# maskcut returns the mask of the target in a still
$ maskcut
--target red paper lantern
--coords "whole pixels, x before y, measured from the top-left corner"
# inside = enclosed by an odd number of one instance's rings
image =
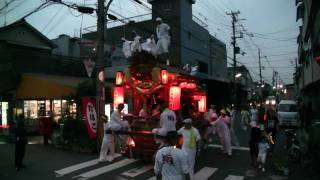
[[[196,88],[196,84],[194,83],[188,83],[186,88],[191,89],[195,89]]]
[[[114,103],[113,101],[114,108],[117,108],[120,103],[124,103],[124,88],[122,87],[115,87],[114,90],[114,95],[113,99],[114,97]]]
[[[122,85],[123,84],[124,76],[123,72],[119,71],[116,73],[116,85]]]
[[[193,98],[195,101],[200,101],[202,97],[202,95],[194,95]]]
[[[201,112],[206,112],[206,96],[201,96],[200,100],[198,102],[198,111]]]
[[[168,78],[169,80],[168,76],[169,77],[168,71],[166,69],[162,69],[161,72],[161,83],[163,84],[167,84],[168,82]]]
[[[179,110],[180,108],[180,104],[181,92],[181,88],[177,86],[172,86],[170,87],[169,96],[169,109],[173,110],[176,111],[174,110]]]
[[[186,82],[181,82],[179,86],[181,88],[187,88],[188,83]]]

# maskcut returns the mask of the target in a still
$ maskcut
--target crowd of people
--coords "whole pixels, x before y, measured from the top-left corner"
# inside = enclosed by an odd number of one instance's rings
[[[268,106],[266,111],[261,105],[258,109],[253,104],[250,109],[244,107],[238,112],[231,106],[219,108],[219,112],[214,105],[211,105],[207,112],[203,116],[203,123],[206,128],[199,129],[193,126],[193,119],[190,111],[186,111],[181,117],[183,117],[183,126],[178,130],[176,126],[178,120],[175,112],[162,105],[153,106],[152,117],[157,116],[159,119],[159,127],[152,129],[155,140],[159,145],[159,149],[156,154],[154,170],[157,176],[166,179],[166,177],[177,177],[174,179],[182,179],[186,177],[189,179],[194,179],[194,168],[197,156],[202,148],[205,149],[210,141],[212,135],[217,135],[222,146],[223,153],[228,157],[232,157],[232,145],[236,146],[240,146],[234,127],[237,113],[241,115],[241,129],[244,131],[250,131],[250,139],[249,143],[251,158],[251,164],[265,172],[265,167],[267,152],[272,153],[277,131],[277,118],[275,110]],[[112,113],[109,122],[106,116],[103,117],[105,131],[107,132],[104,136],[99,158],[101,162],[108,161],[113,161],[114,157],[115,147],[114,140],[116,136],[113,132],[121,130],[130,131],[130,125],[127,121],[121,120],[123,104],[119,104],[117,110]],[[139,113],[139,119],[145,120],[148,116],[147,106],[143,105]],[[183,139],[179,144],[179,135]],[[178,147],[180,143],[181,148]]]

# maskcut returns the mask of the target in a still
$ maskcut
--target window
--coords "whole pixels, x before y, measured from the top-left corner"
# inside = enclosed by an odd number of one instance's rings
[[[297,106],[293,104],[280,104],[278,110],[280,112],[297,112]]]
[[[202,73],[208,74],[208,64],[204,62],[198,61],[198,71]]]

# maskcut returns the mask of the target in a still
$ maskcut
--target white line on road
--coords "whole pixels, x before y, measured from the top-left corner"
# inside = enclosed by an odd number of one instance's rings
[[[149,180],[156,180],[156,176],[154,176],[148,179]]]
[[[81,169],[89,167],[95,165],[99,163],[98,160],[100,159],[96,159],[92,160],[85,162],[73,165],[59,170],[53,171],[57,174],[56,177],[60,177],[73,172]],[[115,154],[115,158],[119,157],[122,155],[120,154]]]
[[[196,173],[195,172],[194,179],[199,180],[206,180],[213,174],[218,170],[217,168],[205,167],[201,169]]]
[[[227,180],[244,180],[244,177],[243,176],[229,175],[224,179]]]
[[[232,150],[233,149],[237,150],[250,151],[250,148],[248,147],[240,147],[232,146]],[[208,147],[217,148],[222,148],[222,146],[221,145],[213,144],[209,144]]]
[[[103,167],[86,172],[77,176],[72,177],[74,178],[87,179],[98,176],[111,171],[124,166],[128,165],[137,161],[139,160],[129,159],[125,159],[120,161],[119,161]]]
[[[121,175],[129,177],[135,177],[152,169],[153,167],[152,165],[148,165],[148,166],[137,167],[129,170],[121,174]]]
[[[204,167],[203,168],[198,171],[198,172],[194,174],[194,179],[197,180],[206,180],[213,174],[218,170],[218,168]],[[156,180],[156,176],[154,176],[148,179],[149,180]]]

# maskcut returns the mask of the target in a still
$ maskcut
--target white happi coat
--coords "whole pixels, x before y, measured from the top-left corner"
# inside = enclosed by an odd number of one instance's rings
[[[157,128],[153,129],[153,133],[164,136],[170,131],[176,131],[176,116],[175,112],[167,108],[161,113],[160,118],[160,128]]]
[[[172,146],[168,147],[164,147],[162,148],[157,152],[155,161],[154,170],[155,174],[157,175],[161,174],[162,176],[162,180],[184,180],[184,174],[188,174],[190,169],[188,163],[187,164],[187,159],[184,152],[180,149],[179,149]]]

